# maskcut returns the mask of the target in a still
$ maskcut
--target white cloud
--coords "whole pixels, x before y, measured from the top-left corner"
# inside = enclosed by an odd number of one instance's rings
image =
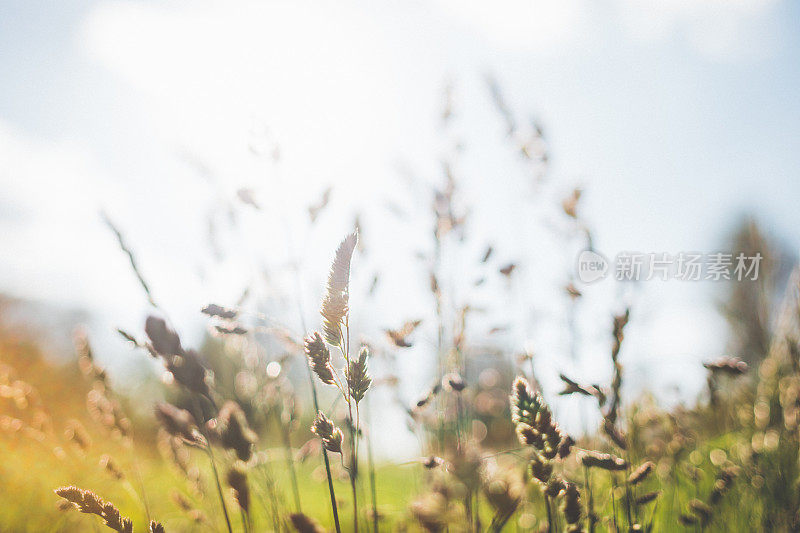
[[[515,51],[550,51],[571,43],[580,36],[588,20],[590,4],[584,0],[500,0],[489,2],[478,0],[439,0],[440,4],[451,17],[464,23],[485,37],[490,44]]]
[[[213,161],[241,161],[248,144],[247,135],[260,120],[280,138],[293,138],[293,145],[283,147],[307,163],[304,174],[328,173],[324,167],[352,173],[351,163],[370,159],[376,151],[385,150],[386,132],[374,129],[382,121],[391,126],[398,118],[395,102],[403,100],[384,40],[371,21],[358,11],[297,2],[233,2],[215,7],[206,5],[181,8],[118,2],[102,5],[91,14],[84,27],[84,43],[89,55],[149,96],[154,126],[165,142],[192,146]],[[229,168],[230,172],[244,172],[242,168]]]
[[[769,34],[764,28],[764,23],[778,4],[778,0],[617,0],[616,9],[625,28],[634,39],[648,41],[660,41],[676,36],[684,39],[699,52],[708,58],[719,60],[758,59],[768,52],[772,45]]]
[[[563,52],[567,49],[587,42],[587,38],[605,23],[622,27],[625,38],[643,42],[659,42],[675,38],[683,40],[705,57],[717,60],[758,59],[768,53],[774,44],[765,24],[780,0],[616,0],[603,8],[583,0],[501,0],[494,2],[475,0],[439,0],[439,4],[452,19],[462,22],[469,28],[485,38],[490,45],[516,52]]]

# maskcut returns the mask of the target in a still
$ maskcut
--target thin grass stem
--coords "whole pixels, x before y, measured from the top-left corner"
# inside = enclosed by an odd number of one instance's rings
[[[218,471],[212,448],[210,444],[205,447],[209,456],[213,472],[218,495],[221,505],[227,528],[229,533],[233,533],[231,524],[226,504],[225,503]]]

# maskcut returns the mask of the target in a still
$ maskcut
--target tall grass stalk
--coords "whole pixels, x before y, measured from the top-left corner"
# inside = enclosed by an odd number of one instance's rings
[[[327,449],[323,445],[322,450],[323,461],[325,468],[332,513],[335,527],[337,533],[341,533],[338,512],[338,508],[335,495],[329,458]],[[301,290],[302,286],[298,269],[296,263],[293,268],[296,291],[296,300],[302,331],[307,331],[304,311],[302,303],[302,294]],[[320,414],[319,403],[317,391],[313,373],[310,365],[306,364],[307,375],[311,391],[313,404],[315,413],[315,417]]]
[[[585,489],[587,494],[587,515],[588,529],[589,533],[594,533],[595,529],[595,518],[593,494],[590,478],[589,468],[585,466],[583,468]]]
[[[205,444],[204,449],[208,455],[211,464],[218,496],[225,520],[227,528],[229,533],[233,533],[232,527],[229,516],[223,493],[216,461],[211,444],[205,431],[205,425],[201,422],[204,420],[202,406],[198,398],[198,395],[192,394],[192,403],[195,413],[194,415],[199,425],[199,429],[205,438]],[[216,409],[216,403],[212,398],[205,396],[199,396],[207,399],[212,406]]]
[[[356,480],[358,464],[357,451],[358,429],[358,405],[356,402],[356,418],[353,417],[353,401],[351,388],[347,382],[345,389],[346,390],[345,399],[347,404],[349,420],[348,426],[350,438],[351,452],[351,461],[349,467],[347,468],[350,480],[353,503],[353,527],[354,533],[358,533],[358,525],[359,519]],[[345,368],[349,370],[351,368],[349,327],[345,321],[345,330],[339,329],[340,339],[342,339],[340,345],[345,361]],[[348,321],[349,317],[344,319]]]
[[[628,527],[630,528],[634,525],[633,519],[631,505],[632,496],[630,484],[628,480],[631,472],[630,466],[631,464],[630,459],[630,455],[629,451],[626,451],[626,458],[627,466],[625,472],[624,484],[625,488],[625,500],[626,514],[628,523]]]
[[[227,528],[229,533],[233,533],[231,524],[221,485],[217,466],[212,447],[209,442],[205,448],[209,456],[214,476],[215,484],[225,520]]]
[[[142,477],[138,459],[132,442],[131,444],[131,456],[133,463],[133,468],[139,488],[140,497],[146,513],[147,521],[151,522],[151,513],[149,504],[143,479]]]
[[[350,461],[348,471],[353,499],[353,530],[357,533],[359,524],[358,501],[356,482],[358,471],[358,442],[360,430],[360,420],[359,405],[370,385],[371,380],[367,374],[367,366],[368,350],[363,346],[356,361],[353,356],[350,348],[349,303],[350,273],[352,256],[358,242],[358,235],[355,231],[344,238],[337,249],[329,272],[326,290],[320,310],[323,321],[323,331],[327,343],[338,348],[345,360],[344,379],[337,379],[337,372],[331,367],[329,350],[318,332],[306,340],[306,352],[315,372],[323,383],[334,385],[338,388],[347,404],[347,427],[350,438]],[[332,423],[320,413],[320,417],[315,424],[315,431],[323,438],[323,442],[332,451],[341,453],[341,432],[333,427]]]
[[[279,531],[280,527],[277,498],[275,492],[274,480],[272,476],[271,470],[266,462],[261,462],[259,466],[264,477],[266,496],[269,500],[270,504],[270,508],[267,508],[267,504],[259,499],[268,515],[271,515],[274,530]]]
[[[544,496],[546,510],[547,520],[547,529],[548,533],[554,533],[554,528],[551,504],[551,499],[546,493]]]
[[[279,416],[277,420],[282,435],[284,448],[286,465],[289,472],[292,486],[295,508],[297,513],[302,513],[300,494],[297,476],[291,444],[290,425],[289,423],[282,423],[282,422]]]
[[[367,448],[368,463],[371,497],[373,532],[378,533],[379,529],[379,518],[377,508],[377,499],[376,476],[373,454],[372,441],[370,431],[365,436]],[[368,402],[366,405],[368,411],[367,415],[370,419],[368,423],[371,427],[371,410]],[[366,401],[369,402],[368,398]]]
[[[341,533],[341,531],[338,514],[338,510],[332,478],[329,458],[327,450],[323,445],[322,452],[331,504],[335,528],[337,533]],[[319,415],[320,411],[317,392],[313,377],[313,374],[309,365],[306,365],[308,371],[308,375],[311,387],[313,403],[316,414]]]
[[[615,495],[617,486],[616,481],[616,475],[612,474],[611,479],[611,484],[612,488],[611,493],[612,517],[613,522],[615,531],[619,531],[619,527],[617,518],[616,499]]]

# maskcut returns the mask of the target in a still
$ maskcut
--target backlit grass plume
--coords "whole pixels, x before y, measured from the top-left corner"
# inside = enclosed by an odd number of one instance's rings
[[[360,351],[359,357],[356,361],[350,360],[346,374],[348,387],[350,397],[357,403],[362,400],[371,383],[371,379],[367,374],[367,360],[369,352],[366,347],[362,347]]]
[[[101,518],[106,526],[120,533],[132,533],[133,529],[131,520],[122,516],[114,504],[105,501],[91,491],[80,489],[74,486],[67,486],[54,490],[57,495],[72,503],[80,512],[88,514],[93,514]]]
[[[533,452],[528,465],[528,470],[533,479],[537,482],[544,496],[547,515],[547,527],[549,532],[553,532],[556,524],[551,507],[551,500],[559,496],[563,498],[563,509],[570,531],[580,531],[580,508],[578,488],[565,480],[553,470],[557,459],[563,459],[570,455],[574,440],[562,432],[552,417],[552,413],[540,393],[532,391],[528,382],[522,377],[517,377],[513,384],[510,399],[511,413],[517,436],[520,442],[531,447]]]
[[[513,392],[511,398],[511,404],[512,420],[516,426],[517,435],[521,443],[532,446],[548,460],[554,459],[557,455],[562,458],[568,456],[573,441],[570,437],[562,432],[552,417],[552,413],[542,397],[538,392],[531,391],[529,384],[524,378],[518,376],[513,385]]]
[[[358,238],[356,233],[352,233],[341,242],[337,250],[329,272],[326,293],[323,299],[320,311],[323,319],[323,332],[328,343],[337,346],[341,346],[343,339],[342,330],[349,306],[349,281],[351,260]]]
[[[356,481],[358,469],[358,443],[361,433],[359,403],[364,397],[371,383],[367,370],[368,349],[362,346],[357,359],[352,356],[350,347],[349,296],[350,269],[352,256],[358,241],[357,232],[346,237],[339,245],[329,272],[327,285],[321,308],[323,336],[316,332],[305,339],[305,349],[310,367],[323,383],[336,386],[342,395],[347,407],[347,427],[349,431],[349,455],[347,469],[351,485],[353,501],[353,528],[357,533],[359,519],[357,499]],[[342,454],[343,463],[345,458],[342,447],[343,434],[323,413],[319,412],[311,430],[322,439],[325,450]],[[338,348],[345,360],[343,378],[331,364],[331,354],[324,341]],[[332,503],[335,519],[336,512],[331,475],[327,472]]]

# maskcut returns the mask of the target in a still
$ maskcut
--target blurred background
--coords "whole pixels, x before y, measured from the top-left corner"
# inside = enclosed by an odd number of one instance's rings
[[[626,341],[627,387],[639,392],[646,388],[667,404],[693,400],[705,381],[699,362],[726,353],[758,359],[758,347],[737,345],[737,317],[755,308],[733,283],[659,281],[619,284],[610,279],[585,287],[574,280],[577,255],[587,246],[582,229],[590,228],[594,248],[610,258],[623,251],[658,252],[756,250],[770,257],[764,308],[773,307],[800,244],[800,154],[798,82],[800,78],[800,5],[779,0],[557,1],[266,2],[48,2],[0,1],[0,290],[5,296],[4,323],[35,330],[53,352],[71,356],[71,329],[85,323],[99,359],[121,390],[134,390],[164,370],[132,350],[114,329],[139,332],[152,308],[107,220],[120,232],[160,308],[191,347],[216,333],[200,310],[208,303],[248,309],[252,316],[300,335],[319,326],[318,308],[330,260],[340,239],[358,225],[363,246],[354,259],[352,311],[358,334],[385,345],[383,330],[422,318],[414,343],[389,367],[376,361],[375,375],[398,374],[406,399],[425,394],[435,367],[436,331],[429,276],[435,271],[446,290],[444,313],[455,318],[466,305],[479,311],[470,317],[471,343],[487,352],[530,353],[544,391],[557,392],[562,370],[578,378],[606,380],[610,316],[628,305],[634,310]],[[437,195],[451,193],[458,230],[438,250],[433,239]],[[414,439],[400,430],[378,434],[377,453],[389,454],[396,439]],[[563,202],[580,187],[579,217],[564,214]],[[402,427],[403,414],[398,409],[384,424]],[[582,294],[578,303],[564,290],[572,281]],[[563,412],[566,426],[580,429],[580,420]],[[770,314],[755,313],[768,327]]]

